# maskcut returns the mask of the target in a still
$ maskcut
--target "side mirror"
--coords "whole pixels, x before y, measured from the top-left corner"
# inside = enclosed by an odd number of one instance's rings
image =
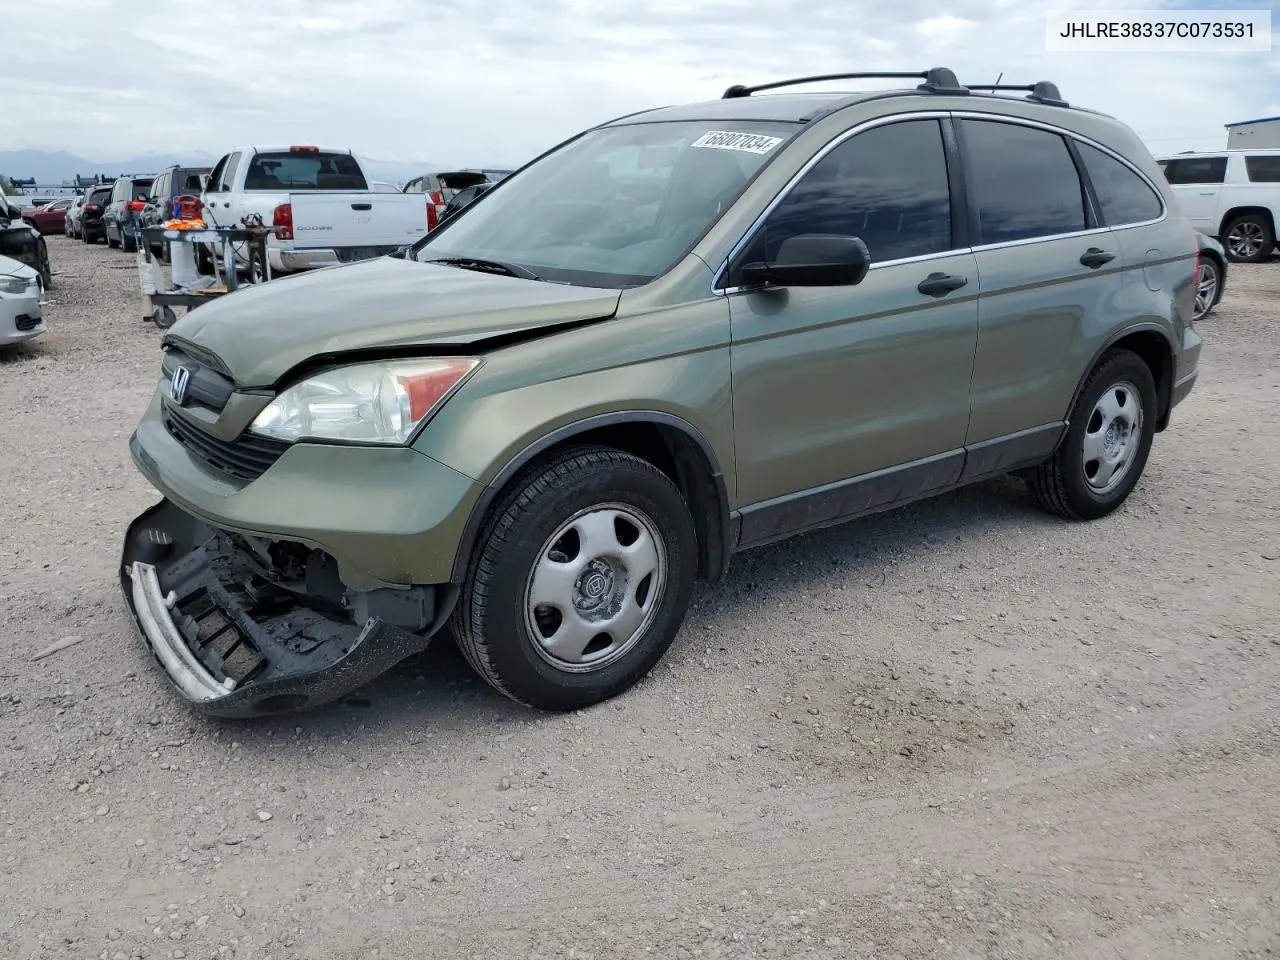
[[[774,260],[770,262],[753,262],[744,264],[741,271],[743,282],[749,286],[837,286],[856,285],[864,279],[870,265],[870,253],[865,243],[856,237],[822,234],[806,234],[791,237],[783,241]]]

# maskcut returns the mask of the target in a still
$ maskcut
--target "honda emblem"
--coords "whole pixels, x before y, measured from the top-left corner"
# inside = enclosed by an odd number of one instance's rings
[[[191,369],[185,366],[178,366],[172,373],[170,381],[171,398],[180,406],[185,404],[191,375]]]

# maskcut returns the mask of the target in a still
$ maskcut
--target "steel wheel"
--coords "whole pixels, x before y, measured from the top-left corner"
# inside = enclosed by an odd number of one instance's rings
[[[582,511],[560,526],[542,545],[525,588],[525,620],[539,655],[559,670],[582,673],[600,670],[625,656],[647,631],[658,609],[667,580],[667,561],[663,540],[652,520],[633,506],[610,502]]]
[[[1095,404],[1084,433],[1083,444],[1083,464],[1085,479],[1091,489],[1100,494],[1108,493],[1123,482],[1135,460],[1141,444],[1143,424],[1142,408],[1136,387],[1127,382],[1119,382],[1105,390]]]
[[[1210,260],[1202,260],[1199,265],[1196,277],[1196,292],[1194,306],[1193,319],[1198,321],[1204,318],[1213,308],[1217,294],[1220,280],[1218,265]]]

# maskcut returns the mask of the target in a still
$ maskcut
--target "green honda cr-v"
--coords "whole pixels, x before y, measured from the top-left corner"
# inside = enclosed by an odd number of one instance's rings
[[[950,70],[850,76],[912,77],[905,90],[781,94],[734,86],[719,100],[643,112],[594,127],[537,158],[402,254],[245,289],[195,310],[167,331],[160,384],[130,444],[135,464],[164,496],[127,531],[121,573],[125,598],[150,649],[179,693],[200,710],[227,717],[270,713],[336,699],[449,630],[477,672],[502,693],[537,708],[575,709],[623,692],[654,666],[680,629],[696,578],[722,578],[733,552],[1008,472],[1023,475],[1041,505],[1070,519],[1098,519],[1122,504],[1140,478],[1154,437],[1195,382],[1201,341],[1192,327],[1197,242],[1149,151],[1123,123],[1064,103],[1055,86],[964,88]]]

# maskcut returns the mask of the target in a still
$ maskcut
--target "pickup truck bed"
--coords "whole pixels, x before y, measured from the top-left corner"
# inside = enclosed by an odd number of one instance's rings
[[[210,225],[231,226],[240,224],[245,217],[255,215],[276,228],[276,235],[269,239],[267,253],[273,272],[292,272],[376,257],[391,252],[422,237],[428,229],[425,197],[374,190],[358,158],[348,149],[307,146],[278,147],[243,147],[222,157],[214,167],[203,195],[205,219]],[[247,264],[247,258],[237,251],[237,256]]]

